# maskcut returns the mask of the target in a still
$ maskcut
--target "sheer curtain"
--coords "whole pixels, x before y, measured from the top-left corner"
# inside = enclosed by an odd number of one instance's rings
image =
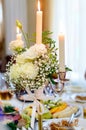
[[[64,35],[65,33],[65,54],[66,62],[65,64],[72,69],[71,78],[79,81],[83,81],[84,83],[84,75],[86,68],[85,51],[86,53],[86,12],[86,0],[54,0],[54,9],[52,9],[53,13],[52,31],[54,32],[53,37],[57,42],[56,44],[58,48],[58,35],[60,31],[61,30],[59,28],[61,23],[61,27],[63,30]]]
[[[3,9],[2,4],[2,0],[0,0],[0,42],[2,42],[4,37],[4,28],[3,25],[4,27],[3,22]]]
[[[4,21],[5,25],[5,35],[6,49],[6,55],[7,55],[11,54],[10,50],[8,48],[9,46],[9,42],[13,40],[15,40],[16,36],[16,21],[17,19],[21,21],[23,25],[23,27],[26,32],[28,31],[27,26],[27,0],[4,0],[4,11],[5,19],[4,17],[5,23]]]

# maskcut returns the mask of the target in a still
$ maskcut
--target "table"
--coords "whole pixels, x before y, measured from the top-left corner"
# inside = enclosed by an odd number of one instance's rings
[[[83,105],[86,105],[84,104],[83,104],[76,102],[75,101],[71,99],[71,95],[74,93],[70,92],[67,92],[65,90],[61,96],[62,99],[70,103],[71,104],[73,104],[79,106],[81,110],[81,114],[79,118],[83,118],[82,119],[84,118],[83,113]],[[24,103],[18,100],[17,99],[15,95],[14,95],[12,99],[8,101],[10,103],[14,106],[18,107],[20,112],[22,111],[22,109],[26,107],[26,106],[32,104],[30,103]],[[3,130],[10,130],[10,129],[6,127],[8,126],[6,126],[4,121],[2,126],[2,122],[0,122],[0,129]],[[5,100],[4,102],[6,102]],[[58,98],[58,97],[57,96],[57,98]]]

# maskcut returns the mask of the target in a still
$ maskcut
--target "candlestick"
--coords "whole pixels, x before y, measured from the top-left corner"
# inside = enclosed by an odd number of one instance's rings
[[[38,10],[36,14],[36,43],[40,44],[41,42],[42,44],[42,14],[43,14],[41,10],[40,12],[40,1],[38,0]]]
[[[64,36],[65,35],[61,34],[59,36],[59,72],[65,72],[65,41]]]
[[[39,104],[39,108],[38,117],[38,127],[39,129],[37,130],[42,130],[42,115],[41,110],[41,106]]]
[[[22,34],[18,31],[20,31],[18,27],[16,29],[16,39],[18,40],[22,40]]]

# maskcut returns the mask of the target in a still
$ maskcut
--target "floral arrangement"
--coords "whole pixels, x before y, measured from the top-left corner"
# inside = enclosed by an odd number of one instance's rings
[[[9,44],[9,48],[12,50],[13,54],[13,56],[11,60],[7,65],[6,75],[6,79],[8,83],[12,82],[16,90],[26,89],[25,88],[25,87],[29,87],[31,89],[38,89],[38,88],[43,86],[47,81],[48,83],[52,76],[56,75],[58,71],[58,66],[57,53],[57,49],[55,46],[55,41],[50,38],[49,35],[51,35],[51,32],[47,31],[43,32],[42,37],[42,43],[40,44],[35,44],[31,46],[29,43],[31,40],[31,42],[34,41],[35,43],[35,39],[29,39],[28,35],[23,30],[22,24],[21,24],[17,19],[16,24],[19,28],[23,35],[24,36],[26,45],[24,45],[24,42],[20,39],[13,41]]]

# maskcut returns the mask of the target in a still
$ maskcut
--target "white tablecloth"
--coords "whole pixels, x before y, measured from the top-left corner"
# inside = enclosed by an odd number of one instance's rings
[[[84,104],[78,103],[73,100],[72,99],[71,97],[72,93],[63,93],[61,97],[62,99],[70,103],[71,104],[77,105],[79,108],[80,106],[81,112],[80,118],[83,118],[83,106],[82,105]],[[26,106],[32,104],[28,102],[29,103],[25,103],[20,101],[16,99],[16,96],[14,96],[11,100],[7,101],[10,103],[14,106],[19,108],[20,113],[24,107],[25,109]],[[1,123],[3,122],[0,122],[0,130],[10,130],[9,127],[8,129],[6,125],[5,124],[4,126],[5,122]],[[6,101],[5,101],[3,102],[8,102]]]

